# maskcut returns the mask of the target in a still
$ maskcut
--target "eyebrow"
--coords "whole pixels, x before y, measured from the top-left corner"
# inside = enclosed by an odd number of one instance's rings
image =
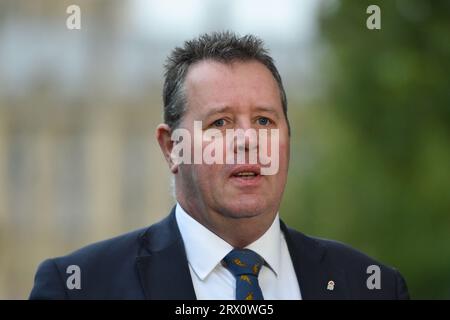
[[[279,116],[277,111],[272,108],[263,106],[257,106],[259,107],[255,107],[255,109],[256,111],[265,112],[269,113],[277,117]]]
[[[229,106],[223,106],[221,107],[214,107],[208,111],[206,115],[205,114],[204,119],[206,119],[215,114],[226,113],[226,112],[230,112],[232,108]]]

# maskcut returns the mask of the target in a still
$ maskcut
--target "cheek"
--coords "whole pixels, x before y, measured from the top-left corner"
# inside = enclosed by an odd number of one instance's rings
[[[289,141],[285,141],[284,143],[280,143],[280,152],[279,150],[280,158],[280,162],[284,163],[289,162],[290,154],[290,145]]]
[[[277,174],[275,176],[278,181],[282,184],[284,184],[287,177],[290,155],[290,147],[289,138],[280,138],[278,153],[279,166],[279,170]]]
[[[222,171],[223,165],[213,165],[204,164],[200,165],[194,165],[194,172],[196,183],[206,190],[203,190],[208,193],[212,192],[215,187],[217,187],[222,179]]]
[[[279,146],[280,161],[282,159],[284,159],[289,160],[290,152],[290,138],[288,134],[283,131],[282,130],[282,134],[280,131]]]
[[[260,140],[260,152],[264,155],[262,159],[263,160],[262,164],[265,166],[270,166],[274,168],[278,168],[278,170],[271,174],[267,173],[270,175],[279,175],[286,174],[286,172],[289,160],[290,145],[289,141],[289,137],[283,130],[279,130],[274,132],[270,134],[268,139],[264,138]]]

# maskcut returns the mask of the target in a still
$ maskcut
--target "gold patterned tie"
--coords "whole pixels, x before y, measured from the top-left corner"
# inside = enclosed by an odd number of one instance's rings
[[[236,300],[263,300],[263,295],[258,282],[258,275],[264,262],[263,258],[253,251],[248,249],[234,249],[223,259],[224,265],[236,278]]]

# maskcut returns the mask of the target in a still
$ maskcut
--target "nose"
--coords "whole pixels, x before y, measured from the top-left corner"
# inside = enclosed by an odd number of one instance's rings
[[[247,120],[242,120],[238,122],[238,126],[235,127],[234,140],[234,153],[243,152],[248,152],[258,148],[257,130],[251,126],[251,121],[246,119]]]

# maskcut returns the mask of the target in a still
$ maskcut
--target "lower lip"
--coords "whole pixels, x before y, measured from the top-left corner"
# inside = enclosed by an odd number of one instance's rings
[[[231,181],[232,181],[239,186],[244,187],[248,187],[257,186],[261,183],[262,179],[262,177],[261,175],[257,175],[255,176],[249,176],[243,177],[235,176],[231,176]]]

